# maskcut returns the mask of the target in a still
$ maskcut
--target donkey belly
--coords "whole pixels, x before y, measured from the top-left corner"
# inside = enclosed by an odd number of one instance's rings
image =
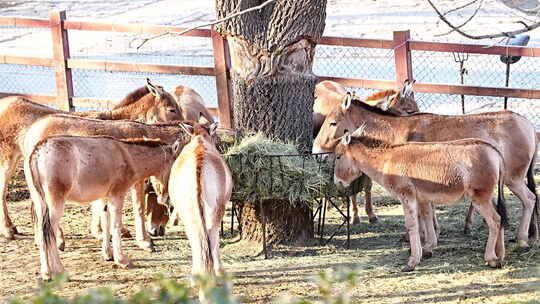
[[[419,201],[430,202],[441,204],[451,204],[463,198],[464,194],[464,187],[462,184],[454,185],[448,185],[438,184],[438,185],[427,187],[417,187],[417,197]]]

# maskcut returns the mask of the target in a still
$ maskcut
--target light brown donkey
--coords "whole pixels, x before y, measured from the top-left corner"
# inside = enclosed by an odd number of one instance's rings
[[[170,144],[174,143],[177,139],[182,138],[187,142],[187,135],[177,122],[160,123],[151,125],[138,122],[121,120],[116,121],[108,121],[84,118],[60,114],[50,115],[40,119],[29,128],[26,134],[24,144],[24,155],[27,156],[32,152],[34,146],[39,142],[50,136],[66,135],[81,136],[109,136],[117,139],[136,138],[158,138],[165,143]],[[145,220],[144,187],[143,183],[136,183],[133,188],[132,195],[133,210],[135,217],[135,224],[137,245],[144,250],[152,250],[152,243],[145,227]],[[93,204],[91,231],[93,236],[97,238],[101,235],[99,211],[103,209],[103,202]],[[61,237],[60,233],[57,237]]]
[[[182,111],[183,115],[183,119],[197,122],[202,122],[198,120],[203,117],[207,122],[214,123],[214,119],[207,109],[204,104],[203,98],[194,90],[188,87],[179,85],[173,90],[172,95],[175,97],[178,104]]]
[[[110,137],[93,137],[53,136],[38,142],[25,160],[25,174],[37,214],[40,246],[41,272],[42,279],[49,280],[53,274],[64,272],[60,258],[55,236],[59,228],[59,221],[63,214],[66,201],[86,203],[102,199],[109,199],[107,206],[110,211],[113,235],[112,239],[113,245],[111,257],[110,233],[108,217],[104,215],[104,223],[102,247],[102,254],[105,260],[110,260],[114,257],[115,263],[127,268],[131,263],[121,250],[121,215],[125,193],[136,183],[143,181],[153,175],[162,185],[166,196],[170,169],[180,150],[181,142],[177,141],[172,145],[166,145],[158,140],[135,139],[127,140],[116,140]]]
[[[412,85],[415,83],[407,80],[399,91],[391,89],[378,92],[373,94],[362,100],[347,92],[344,87],[338,83],[331,81],[323,81],[317,84],[315,90],[315,97],[313,119],[313,133],[315,138],[325,119],[335,108],[340,106],[344,99],[354,99],[397,115],[408,115],[419,111],[412,92]],[[372,181],[363,175],[358,182],[360,183],[360,191],[364,191],[364,201],[365,211],[368,217],[370,223],[378,222],[378,218],[374,212],[371,197]],[[361,222],[358,213],[356,194],[350,197],[352,218],[352,223],[355,224]]]
[[[231,174],[215,145],[214,135],[218,124],[206,125],[197,124],[193,127],[185,125],[186,129],[192,136],[190,141],[184,148],[172,167],[169,183],[169,189],[171,202],[174,206],[174,212],[178,213],[185,227],[192,251],[192,274],[222,274],[223,270],[219,249],[219,228],[225,211],[225,207],[230,198],[233,184]],[[199,296],[203,296],[200,291]]]
[[[537,221],[531,221],[531,217],[535,208],[536,190],[532,172],[536,153],[536,139],[534,126],[524,117],[510,111],[505,111],[464,115],[441,115],[426,113],[415,114],[408,116],[397,116],[366,105],[360,102],[345,103],[341,106],[335,109],[326,119],[318,136],[314,141],[313,152],[332,152],[346,130],[356,130],[361,124],[366,123],[367,127],[367,135],[390,144],[398,144],[413,141],[423,142],[432,141],[447,141],[468,138],[479,138],[492,144],[502,153],[505,163],[505,172],[504,181],[506,186],[521,199],[523,207],[517,234],[518,243],[519,247],[528,247],[529,231],[529,226],[535,227]]]
[[[484,257],[485,261],[492,267],[501,267],[504,262],[505,253],[504,242],[504,226],[507,221],[503,193],[504,163],[501,153],[493,145],[478,139],[466,139],[444,142],[432,142],[424,143],[412,142],[394,145],[389,145],[385,142],[365,135],[363,124],[352,136],[347,131],[335,150],[336,158],[334,177],[336,183],[349,184],[363,172],[386,189],[390,194],[401,202],[404,210],[405,222],[410,239],[411,255],[407,264],[403,271],[412,271],[420,263],[423,253],[419,231],[419,213],[422,209],[431,211],[431,203],[453,204],[466,196],[471,198],[475,206],[485,218],[489,229],[489,234]],[[433,225],[426,225],[424,252],[431,256],[433,247],[438,243]],[[493,192],[497,187],[499,191],[496,211],[491,200]],[[432,223],[430,214],[425,214],[429,217],[428,223]]]
[[[122,100],[122,105],[111,111],[99,112],[82,112],[70,113],[56,110],[21,97],[7,97],[0,100],[0,156],[0,196],[2,205],[0,209],[0,237],[12,239],[17,230],[9,217],[6,198],[7,192],[7,184],[13,175],[16,165],[22,156],[23,144],[25,134],[30,125],[40,118],[50,114],[60,113],[116,120],[126,119],[149,122],[177,120],[182,120],[180,111],[172,96],[155,85],[149,83],[144,87],[140,88],[129,94]]]

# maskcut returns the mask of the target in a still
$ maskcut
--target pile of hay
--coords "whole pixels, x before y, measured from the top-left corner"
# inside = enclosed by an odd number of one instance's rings
[[[331,193],[335,194],[336,188],[333,183],[333,174],[334,160],[332,156],[322,160],[310,155],[300,155],[294,144],[269,139],[260,133],[248,135],[228,149],[224,155],[225,160],[231,169],[234,181],[233,200],[240,202],[250,202],[276,200],[287,200],[293,204],[304,203],[312,203],[315,199]]]

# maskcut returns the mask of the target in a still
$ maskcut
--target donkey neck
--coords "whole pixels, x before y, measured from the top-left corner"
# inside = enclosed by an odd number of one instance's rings
[[[149,106],[147,102],[143,102],[142,100],[137,101],[137,102],[130,104],[114,109],[110,111],[110,119],[115,120],[127,119],[131,120],[140,121],[146,121],[146,118]]]
[[[352,159],[354,160],[354,164],[359,167],[357,168],[367,175],[378,183],[381,183],[382,178],[384,170],[385,162],[385,157],[388,152],[385,148],[375,148],[366,146],[362,144],[355,144],[351,149],[349,153],[352,153]]]
[[[406,117],[397,116],[390,114],[382,114],[375,111],[370,111],[358,105],[353,108],[354,113],[350,114],[357,116],[355,128],[359,128],[359,124],[366,122],[367,128],[365,134],[375,139],[379,139],[391,143],[399,143],[407,141],[411,120]]]

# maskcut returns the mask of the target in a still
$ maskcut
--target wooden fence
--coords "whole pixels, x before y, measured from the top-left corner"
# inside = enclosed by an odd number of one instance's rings
[[[54,67],[56,78],[56,96],[19,94],[38,102],[48,104],[55,104],[66,110],[73,110],[75,105],[79,107],[107,108],[111,106],[110,100],[94,98],[74,98],[71,69],[85,69],[130,72],[147,72],[156,73],[213,76],[216,81],[218,108],[209,108],[213,114],[219,116],[220,121],[224,127],[231,127],[231,107],[228,87],[230,62],[226,41],[215,30],[199,29],[188,32],[184,36],[202,37],[212,39],[214,67],[202,67],[106,61],[74,59],[70,58],[68,30],[119,32],[142,34],[178,33],[186,29],[181,27],[138,24],[117,24],[66,20],[65,11],[53,11],[47,19],[0,17],[0,26],[29,27],[41,27],[50,28],[52,34],[53,58],[24,57],[0,55],[0,64],[11,64]],[[320,76],[320,80],[332,80],[349,87],[379,89],[399,87],[405,79],[414,79],[411,57],[411,51],[452,52],[475,54],[540,57],[540,48],[503,46],[492,46],[416,41],[411,40],[409,31],[394,32],[393,40],[360,39],[335,37],[323,37],[318,44],[327,45],[394,50],[395,73],[396,77],[394,81]],[[424,83],[415,83],[414,92],[487,96],[504,96],[517,98],[540,99],[540,90]],[[0,96],[13,95],[17,94],[0,92]]]

